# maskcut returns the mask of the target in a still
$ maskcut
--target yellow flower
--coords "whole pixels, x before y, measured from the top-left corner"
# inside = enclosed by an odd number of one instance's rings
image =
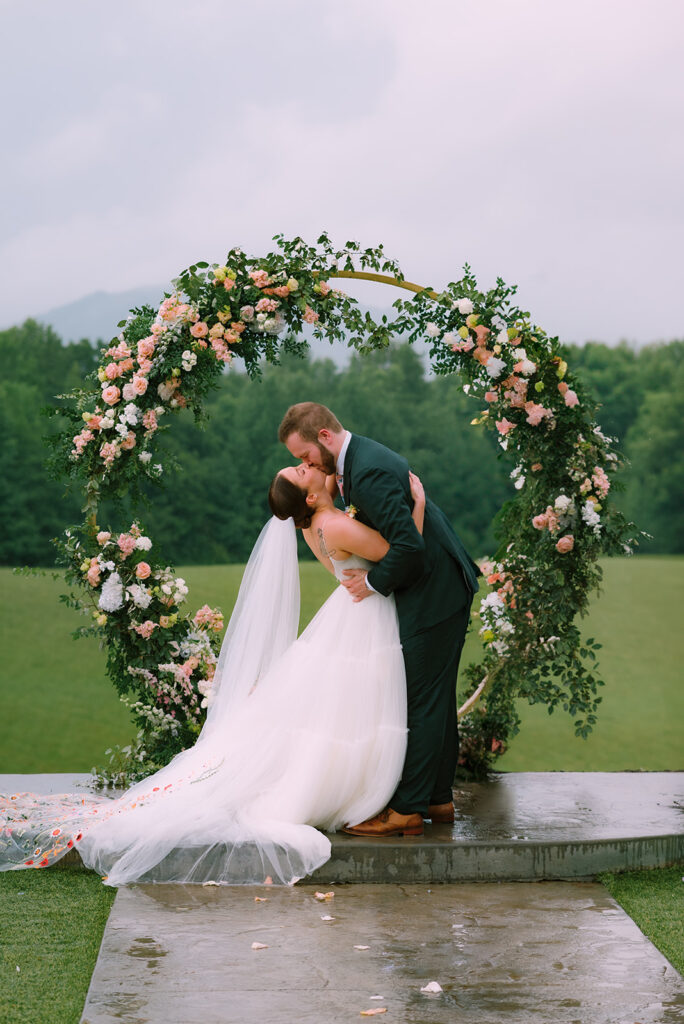
[[[482,637],[483,641],[487,643],[493,641],[495,634],[491,629],[487,629],[483,632]]]
[[[98,369],[97,374],[98,378],[100,382],[104,382],[107,378],[107,377],[103,367],[102,369],[102,367]]]
[[[458,335],[466,341],[469,337],[469,332],[467,327],[463,326],[458,329]]]
[[[508,337],[510,341],[516,338],[518,333],[517,328],[513,327],[509,327],[507,330]]]
[[[536,392],[540,393],[544,390],[545,384],[541,381],[539,381],[535,383],[535,390]]]
[[[214,267],[213,274],[215,280],[221,282],[226,279],[227,271],[227,267],[223,266]]]
[[[217,311],[217,317],[222,324],[225,324],[231,317],[231,311],[229,306],[225,306],[222,310]]]
[[[289,278],[286,283],[287,287],[288,287],[289,291],[294,292],[298,290],[299,284],[297,280],[293,278]]]
[[[87,559],[81,563],[80,570],[82,572],[86,572],[89,570],[90,566],[90,561],[91,560]]]
[[[493,351],[495,355],[499,355],[501,353],[502,349],[500,344],[495,344],[493,348]]]
[[[237,277],[237,272],[233,269],[228,269],[226,272],[226,277],[234,281]]]
[[[479,321],[479,315],[472,313],[466,318],[466,324],[469,328],[473,328],[477,326]]]
[[[98,625],[103,626],[107,623],[107,615],[103,613],[98,616],[96,620]]]
[[[562,380],[567,372],[568,366],[567,361],[561,360],[558,365],[556,373],[558,378]]]

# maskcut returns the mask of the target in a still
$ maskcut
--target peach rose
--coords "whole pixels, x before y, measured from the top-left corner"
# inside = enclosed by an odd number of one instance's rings
[[[121,448],[125,450],[130,450],[135,447],[136,441],[135,433],[133,431],[129,431],[125,439],[121,443]]]
[[[498,395],[496,391],[490,390],[485,393],[485,399],[488,403],[492,403],[497,401]]]
[[[109,381],[116,379],[119,375],[119,365],[115,362],[111,362],[107,364],[104,370],[106,376]]]
[[[208,325],[203,321],[199,321],[191,326],[190,332],[193,337],[199,339],[205,337],[209,332]]]
[[[119,400],[121,396],[119,388],[114,385],[110,385],[103,390],[102,394],[102,398],[105,403],[111,406],[115,405]]]
[[[151,357],[155,349],[155,339],[152,337],[147,337],[139,341],[137,345],[137,352],[138,358],[147,358]]]
[[[127,358],[119,363],[119,370],[121,374],[128,373],[134,369],[134,362],[132,358]]]
[[[316,323],[319,319],[319,314],[312,309],[308,304],[306,307],[303,316],[303,320],[307,323],[311,324]]]
[[[555,546],[557,551],[562,554],[570,552],[574,546],[574,537],[571,535],[565,535],[558,540]]]
[[[99,584],[101,572],[99,566],[96,564],[90,567],[87,572],[87,579],[89,584],[93,587],[97,586]]]
[[[569,388],[568,384],[564,381],[560,381],[557,386],[559,391],[561,395],[565,396]]]
[[[143,561],[139,563],[136,567],[135,572],[137,578],[142,580],[146,579],[150,576],[151,572],[151,568],[149,564]]]
[[[99,531],[96,537],[97,542],[101,547],[110,540],[111,536],[111,532],[107,531]]]
[[[143,376],[137,375],[133,377],[132,384],[136,395],[139,396],[143,395],[147,391],[148,385],[148,380]]]

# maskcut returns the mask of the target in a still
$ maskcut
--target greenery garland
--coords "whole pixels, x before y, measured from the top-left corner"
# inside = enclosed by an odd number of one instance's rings
[[[573,716],[577,735],[587,736],[595,722],[601,681],[595,673],[597,642],[582,639],[575,623],[601,579],[598,556],[632,550],[631,527],[609,501],[610,478],[620,463],[612,443],[594,422],[594,406],[569,371],[558,338],[549,336],[512,302],[516,290],[498,279],[493,290],[481,292],[467,264],[462,278],[437,293],[427,288],[394,303],[397,318],[378,322],[328,281],[338,276],[377,272],[403,283],[401,268],[380,247],[362,250],[354,241],[337,251],[324,233],[314,246],[276,236],[277,250],[257,259],[233,248],[222,265],[199,262],[180,274],[158,309],[143,306],[119,324],[122,333],[103,351],[97,374],[63,400],[69,426],[55,440],[54,469],[79,481],[86,494],[84,523],[67,531],[59,546],[71,592],[62,599],[93,618],[73,635],[98,635],[107,649],[107,672],[133,713],[140,731],[133,746],[113,752],[109,768],[99,771],[102,783],[129,783],[155,770],[197,738],[209,703],[223,620],[220,610],[203,607],[193,617],[179,612],[188,590],[183,580],[149,554],[153,546],[137,521],[120,533],[97,526],[97,507],[103,499],[128,495],[138,501],[144,480],[159,481],[164,469],[155,456],[157,439],[172,412],[187,406],[201,419],[204,399],[235,355],[243,358],[248,374],[257,379],[263,359],[276,364],[281,352],[305,353],[302,329],[308,323],[315,337],[346,341],[362,353],[388,346],[393,335],[429,341],[432,367],[437,374],[459,373],[465,390],[484,406],[472,422],[496,431],[501,449],[513,458],[516,493],[498,516],[499,550],[483,568],[491,590],[479,603],[483,658],[466,670],[466,697],[481,692],[461,722],[463,769],[476,775],[487,771],[519,727],[515,699],[562,708]]]

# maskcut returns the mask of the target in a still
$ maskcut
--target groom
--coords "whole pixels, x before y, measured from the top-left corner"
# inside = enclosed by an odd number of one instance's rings
[[[345,430],[329,408],[309,401],[290,406],[279,428],[279,439],[296,459],[336,476],[339,491],[346,505],[356,507],[358,520],[378,530],[390,545],[388,553],[370,570],[347,570],[345,586],[355,601],[361,601],[375,591],[385,596],[394,593],[406,671],[408,707],[408,743],[402,777],[388,807],[374,818],[344,828],[350,834],[371,837],[423,834],[423,818],[438,822],[454,821],[452,786],[458,758],[458,735],[456,709],[456,677],[479,572],[441,510],[427,499],[422,537],[413,523],[408,461],[381,444]]]

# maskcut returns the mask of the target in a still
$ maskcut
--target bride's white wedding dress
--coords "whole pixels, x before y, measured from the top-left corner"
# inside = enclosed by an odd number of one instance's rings
[[[85,864],[97,870],[111,886],[136,881],[262,883],[268,880],[289,884],[309,874],[330,857],[330,839],[322,833],[368,817],[385,807],[400,777],[406,747],[406,698],[404,670],[394,600],[375,594],[356,604],[343,587],[337,587],[299,638],[295,639],[299,605],[294,525],[274,519],[265,527],[249,562],[217,666],[218,687],[204,728],[195,746],[118,798],[73,795],[45,797],[23,794],[0,800],[0,869],[50,865],[74,845]],[[339,580],[345,568],[366,567],[370,564],[355,556],[344,562],[332,562]]]

